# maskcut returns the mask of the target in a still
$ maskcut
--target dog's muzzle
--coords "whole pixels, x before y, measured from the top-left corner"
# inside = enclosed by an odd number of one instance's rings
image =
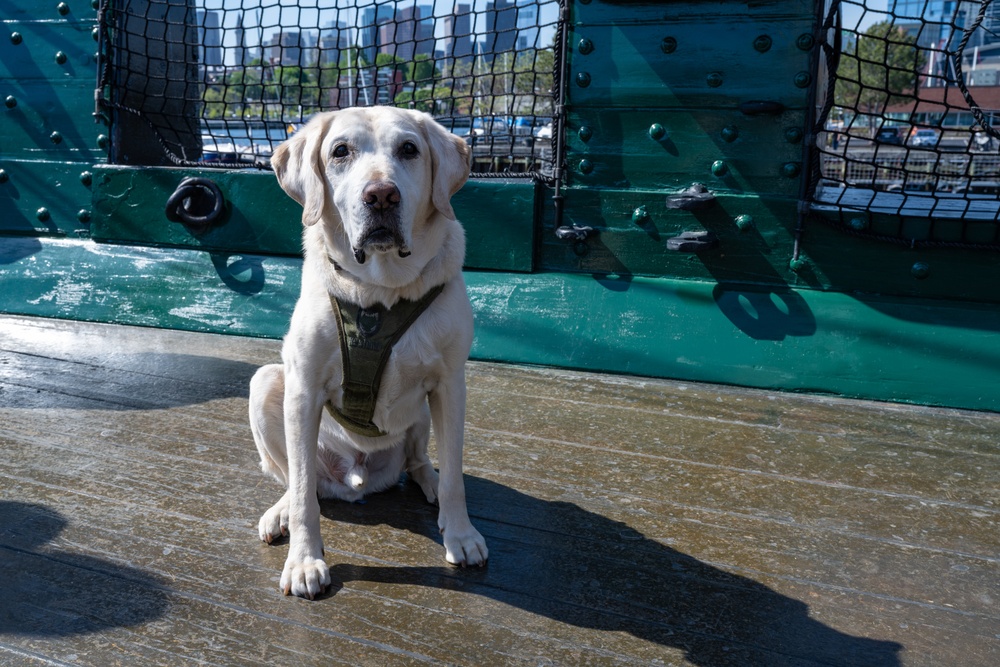
[[[389,181],[372,181],[363,189],[362,196],[366,219],[362,234],[353,250],[356,261],[360,264],[364,263],[369,249],[385,252],[395,248],[402,259],[411,254],[401,233],[399,221],[399,208],[401,196],[395,184]]]

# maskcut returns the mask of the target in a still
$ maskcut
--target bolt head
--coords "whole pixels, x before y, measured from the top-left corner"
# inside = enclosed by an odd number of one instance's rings
[[[23,41],[23,36],[18,32],[13,32],[10,36],[10,40],[12,44],[17,45],[21,44]]]
[[[14,109],[17,105],[17,101],[15,97],[9,94],[5,99],[5,106],[9,109]]]
[[[800,257],[789,260],[789,266],[790,270],[797,273],[805,269],[807,264],[805,260]]]
[[[57,6],[57,10],[59,14],[64,16],[70,13],[70,8],[66,2],[60,2]]]
[[[67,62],[68,58],[67,54],[62,51],[58,51],[55,55],[55,61],[59,64],[64,64]]]
[[[86,209],[82,209],[77,212],[77,217],[80,222],[86,223],[91,220],[91,212]]]
[[[926,279],[930,274],[930,269],[929,265],[923,262],[915,262],[911,268],[911,275],[918,280]]]
[[[723,82],[723,78],[721,73],[715,72],[711,72],[706,78],[706,82],[708,86],[713,88],[721,86]]]
[[[1,169],[0,170],[0,184],[5,183],[9,180],[9,176],[7,172],[5,170]]]
[[[582,159],[579,163],[579,171],[584,174],[589,174],[593,172],[594,167],[593,163],[588,159]]]
[[[660,48],[663,53],[667,54],[671,54],[676,50],[677,46],[677,41],[674,37],[664,37],[660,44]]]
[[[796,144],[802,141],[804,135],[802,129],[797,127],[793,127],[787,129],[784,134],[786,141],[793,144]]]
[[[804,88],[808,87],[812,83],[812,79],[811,75],[807,72],[802,71],[796,74],[794,79],[794,83],[796,87],[800,88]]]
[[[585,142],[589,141],[593,135],[593,130],[588,126],[581,126],[578,131],[578,135],[581,140]]]
[[[737,127],[731,125],[724,127],[721,131],[721,135],[722,139],[728,143],[734,142],[739,136],[739,131]]]
[[[746,231],[754,227],[754,217],[748,214],[743,214],[735,217],[735,223],[737,227],[741,232]]]
[[[667,134],[666,130],[662,125],[658,123],[653,123],[650,127],[648,131],[649,136],[654,140],[658,141],[664,138]]]
[[[761,53],[764,53],[771,49],[772,43],[772,39],[767,35],[759,35],[754,41],[753,45],[755,50]]]
[[[797,48],[804,51],[808,51],[814,46],[815,42],[813,35],[806,33],[804,33],[797,38],[796,43]]]
[[[729,170],[728,165],[722,160],[718,160],[713,162],[711,166],[711,173],[717,177],[721,177],[726,175]]]
[[[53,131],[50,135],[50,140],[53,144],[57,144],[61,143],[63,139],[61,133],[57,131]]]
[[[649,221],[650,217],[645,205],[640,205],[639,207],[635,208],[632,214],[632,222],[637,225],[643,225]]]
[[[783,176],[787,178],[794,178],[798,176],[801,172],[801,167],[799,163],[795,162],[789,162],[782,165],[781,171]]]
[[[36,212],[36,218],[40,221],[44,222],[50,219],[50,213],[48,209],[44,207],[40,207]]]
[[[591,77],[589,73],[585,72],[579,72],[576,76],[576,81],[577,85],[584,88],[589,86],[591,82]]]
[[[107,135],[99,134],[96,141],[98,147],[105,150],[108,146],[108,139]]]
[[[89,171],[83,171],[80,175],[80,182],[85,186],[89,187],[92,183],[92,173]]]
[[[579,40],[577,47],[578,52],[584,55],[588,55],[594,51],[594,45],[591,39],[583,38]]]

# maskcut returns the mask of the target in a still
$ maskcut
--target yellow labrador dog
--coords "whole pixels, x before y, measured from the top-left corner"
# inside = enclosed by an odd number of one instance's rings
[[[263,467],[287,487],[284,496],[259,519],[259,537],[269,543],[277,536],[289,534],[289,551],[279,584],[283,592],[312,599],[330,584],[330,572],[323,558],[318,497],[354,500],[397,484],[404,469],[431,502],[439,502],[439,521],[448,563],[479,566],[487,562],[488,547],[468,518],[462,470],[466,387],[464,369],[472,341],[472,313],[461,271],[465,249],[465,235],[449,201],[468,179],[471,153],[463,140],[447,132],[425,113],[376,106],[319,114],[275,151],[271,161],[281,187],[303,206],[304,260],[301,290],[282,349],[282,363],[263,367],[255,374],[250,387],[250,422]],[[431,422],[437,441],[440,477],[429,462],[427,447]]]

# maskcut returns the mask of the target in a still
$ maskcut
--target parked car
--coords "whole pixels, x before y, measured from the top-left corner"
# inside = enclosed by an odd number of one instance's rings
[[[903,139],[901,135],[900,128],[894,127],[882,127],[877,132],[875,136],[875,141],[878,143],[894,145],[903,145]]]
[[[473,118],[471,134],[474,136],[482,136],[486,135],[499,136],[510,135],[510,129],[506,121],[501,117],[495,117],[486,116]]]
[[[512,133],[517,136],[537,136],[538,131],[547,124],[551,123],[551,119],[547,117],[529,116],[518,116],[513,119],[512,128]]]
[[[910,135],[908,143],[911,147],[936,147],[940,139],[939,133],[935,130],[931,129],[917,129]]]
[[[445,116],[435,118],[436,121],[443,126],[450,132],[461,137],[469,137],[472,133],[472,116]]]
[[[534,135],[536,139],[551,139],[552,137],[553,125],[551,121],[536,129]]]

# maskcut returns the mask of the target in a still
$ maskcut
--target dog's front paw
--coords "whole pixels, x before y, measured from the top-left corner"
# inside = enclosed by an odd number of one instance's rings
[[[313,600],[318,595],[326,591],[331,582],[330,571],[324,560],[320,557],[311,557],[299,558],[290,554],[286,561],[280,580],[280,587],[285,595],[292,595]]]
[[[458,522],[459,526],[444,524],[440,526],[446,551],[446,561],[452,564],[462,566],[484,566],[488,558],[488,551],[483,536],[467,520]]]

